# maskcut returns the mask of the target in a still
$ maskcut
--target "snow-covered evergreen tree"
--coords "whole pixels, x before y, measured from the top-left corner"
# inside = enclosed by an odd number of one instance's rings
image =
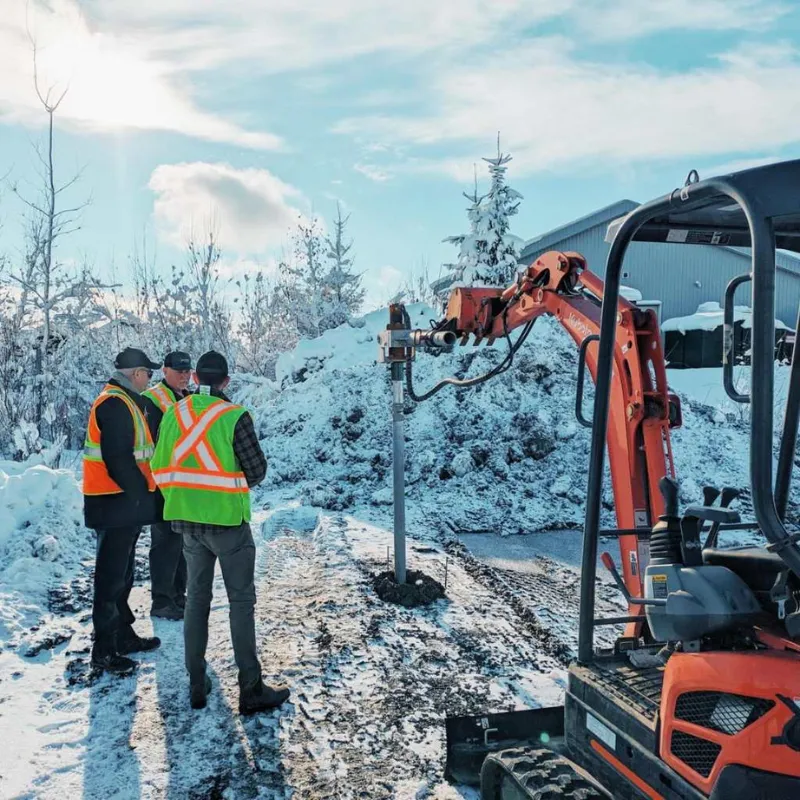
[[[326,254],[330,267],[324,279],[324,328],[328,329],[343,324],[353,315],[359,312],[363,303],[365,291],[361,285],[361,275],[352,271],[353,259],[350,254],[353,246],[352,239],[349,243],[345,242],[346,225],[350,217],[342,218],[341,207],[337,202],[337,217],[334,221],[334,237],[326,237],[327,250]]]
[[[512,156],[501,153],[498,134],[498,148],[496,157],[482,159],[488,163],[491,182],[487,195],[479,196],[477,188],[477,176],[473,195],[464,195],[471,203],[467,210],[471,231],[464,235],[448,237],[444,241],[459,246],[458,262],[449,266],[449,283],[439,281],[436,288],[440,295],[455,285],[505,286],[512,282],[518,269],[519,246],[522,240],[510,233],[510,218],[517,213],[522,195],[506,184],[507,164],[512,160]]]
[[[352,242],[346,242],[346,225],[349,217],[343,219],[339,208],[332,237],[323,236],[321,221],[317,217],[309,221],[301,220],[291,238],[292,250],[280,260],[278,294],[284,315],[292,321],[299,334],[307,338],[315,338],[329,329],[340,325],[360,310],[365,293],[361,285],[361,276],[352,271]]]
[[[478,237],[478,228],[481,212],[481,206],[484,196],[479,195],[478,190],[477,169],[475,169],[473,194],[463,193],[463,196],[471,202],[467,209],[467,215],[470,225],[469,233],[446,237],[443,241],[457,246],[459,251],[456,263],[443,264],[445,275],[433,282],[432,287],[439,300],[445,300],[452,287],[471,283],[471,278],[480,261],[480,255],[485,243],[480,241]]]

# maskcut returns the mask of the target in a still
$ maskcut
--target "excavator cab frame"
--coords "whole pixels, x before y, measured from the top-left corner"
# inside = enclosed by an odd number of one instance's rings
[[[775,493],[772,480],[774,373],[774,325],[776,254],[778,248],[800,253],[800,159],[743,171],[702,181],[692,172],[683,187],[637,208],[609,229],[613,237],[606,265],[600,332],[583,539],[578,657],[579,664],[591,663],[594,656],[595,585],[605,447],[608,425],[617,310],[624,258],[631,241],[692,244],[749,248],[752,256],[750,281],[752,290],[750,464],[752,501],[757,523],[774,551],[794,574],[800,578],[800,552],[797,535],[788,534],[782,518],[791,477],[800,405],[800,359],[792,359],[791,390],[787,401]],[[736,400],[730,377],[733,365],[733,340],[731,327],[726,334],[724,360],[727,392]],[[732,311],[732,292],[726,292],[726,311]],[[776,494],[782,504],[781,514],[776,505]],[[745,278],[732,281],[735,289]]]
[[[800,603],[795,602],[794,629],[783,613],[790,590],[800,595],[800,533],[790,533],[784,523],[800,413],[800,354],[794,353],[775,486],[773,480],[774,323],[776,248],[800,252],[800,163],[799,159],[701,181],[693,172],[683,187],[639,207],[609,228],[611,243],[604,280],[590,273],[579,253],[547,253],[530,266],[509,289],[471,288],[453,290],[445,319],[434,328],[476,343],[506,338],[513,358],[509,330],[526,325],[518,341],[523,343],[537,315],[554,315],[579,346],[581,388],[586,365],[596,381],[583,539],[577,660],[570,666],[564,707],[447,719],[449,777],[459,781],[478,767],[484,800],[551,796],[635,798],[768,798],[778,800],[800,797]],[[712,489],[705,504],[678,513],[669,429],[680,424],[679,406],[669,394],[655,315],[636,309],[619,295],[623,262],[631,241],[675,243],[750,248],[752,271],[731,281],[725,299],[724,385],[733,400],[750,403],[750,485],[756,524],[741,523],[738,512],[714,504],[718,491]],[[752,293],[751,394],[741,396],[733,386],[733,297],[737,287],[749,281]],[[608,554],[602,556],[628,601],[628,617],[595,619],[595,594],[599,537],[616,534],[620,545],[622,577]],[[720,529],[759,528],[769,544],[752,552],[710,552]],[[607,447],[614,487],[617,530],[601,530],[601,503]],[[594,627],[625,622],[627,628],[612,650],[595,648]],[[748,581],[749,573],[767,577],[766,605]],[[704,522],[712,522],[705,548],[699,538]],[[426,399],[414,395],[407,361],[408,389],[413,400]],[[579,387],[576,415],[584,423]]]

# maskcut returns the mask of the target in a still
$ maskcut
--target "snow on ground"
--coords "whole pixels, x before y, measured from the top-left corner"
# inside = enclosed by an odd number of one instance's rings
[[[163,648],[141,657],[138,675],[125,679],[95,676],[88,670],[93,536],[82,527],[79,487],[72,471],[0,462],[0,742],[0,796],[20,798],[295,798],[354,797],[441,798],[474,797],[468,790],[443,784],[444,716],[560,703],[565,667],[576,646],[578,538],[582,516],[588,434],[573,421],[576,348],[551,321],[541,320],[509,372],[474,390],[446,389],[429,402],[407,406],[409,564],[447,583],[447,599],[425,609],[410,610],[381,603],[371,589],[371,575],[384,569],[391,550],[389,383],[386,367],[375,365],[376,334],[385,324],[385,314],[376,311],[358,327],[344,326],[280,359],[277,383],[238,375],[235,396],[253,410],[271,462],[267,486],[254,497],[258,551],[258,632],[266,679],[290,684],[293,701],[278,713],[240,718],[223,586],[218,579],[210,626],[209,661],[214,688],[207,711],[189,710],[180,623],[155,621]],[[709,387],[715,370],[675,371],[668,378],[683,399],[684,427],[672,436],[684,502],[698,502],[704,484],[746,486],[746,419],[739,409],[727,406]],[[415,368],[418,391],[453,373],[461,377],[483,374],[503,357],[503,343],[434,356],[420,352]],[[150,632],[145,535],[139,549],[139,582],[133,595],[140,633]],[[618,614],[620,595],[601,574],[598,601],[603,615]],[[433,312],[412,306],[414,324],[426,325]],[[522,538],[495,534],[554,532]],[[606,492],[606,516],[611,523],[611,494]]]
[[[91,555],[93,540],[91,532],[83,527],[81,494],[74,473],[67,470],[54,470],[43,465],[25,466],[12,462],[0,462],[0,642],[11,642],[28,650],[42,646],[36,631],[31,632],[30,628],[46,610],[49,602],[61,592],[63,587],[83,571],[84,563]]]
[[[371,590],[371,574],[383,568],[389,532],[349,516],[320,513],[295,503],[260,513],[255,527],[259,553],[257,614],[265,678],[289,684],[293,701],[281,711],[243,719],[236,714],[237,692],[222,583],[218,578],[210,623],[209,662],[214,687],[208,710],[190,711],[182,659],[181,624],[156,620],[153,631],[164,640],[160,650],[141,656],[138,675],[128,678],[94,677],[88,669],[89,619],[85,609],[69,617],[75,628],[71,640],[31,660],[11,647],[0,652],[0,738],[8,744],[0,761],[0,796],[23,798],[172,798],[475,797],[443,783],[444,715],[557,704],[563,695],[565,658],[549,654],[535,635],[536,627],[494,586],[470,575],[470,561],[418,543],[410,552],[410,561],[444,582],[447,570],[447,600],[418,611],[381,603]],[[136,587],[133,602],[140,632],[149,632],[147,588]]]

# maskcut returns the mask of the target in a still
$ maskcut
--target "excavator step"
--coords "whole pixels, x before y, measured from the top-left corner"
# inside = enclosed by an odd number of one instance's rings
[[[515,748],[489,755],[485,760],[481,776],[481,800],[606,800],[613,797],[570,760],[549,749],[532,749]]]

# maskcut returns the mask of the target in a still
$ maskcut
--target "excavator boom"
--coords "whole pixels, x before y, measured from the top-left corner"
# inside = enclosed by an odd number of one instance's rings
[[[642,575],[649,559],[648,533],[664,510],[658,482],[666,475],[675,476],[668,429],[680,424],[679,400],[668,392],[662,345],[655,314],[620,298],[617,319],[610,419],[607,438],[624,583],[633,598],[643,595]],[[477,287],[453,289],[444,318],[435,328],[453,332],[463,346],[469,342],[491,344],[545,314],[555,318],[579,347],[580,363],[579,397],[576,408],[579,420],[587,425],[580,410],[584,366],[595,377],[603,281],[587,269],[586,261],[579,253],[550,251],[541,256],[522,273],[516,283],[506,289]],[[630,623],[627,635],[640,635],[642,624]],[[640,607],[630,607],[630,616],[640,616]]]

